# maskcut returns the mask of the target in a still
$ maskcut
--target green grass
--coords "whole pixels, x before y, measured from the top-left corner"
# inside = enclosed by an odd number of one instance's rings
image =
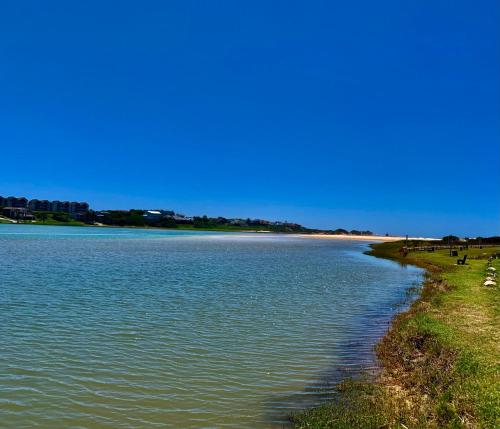
[[[54,219],[53,217],[53,213],[47,213],[46,218],[42,220],[39,216],[37,218],[35,222],[24,222],[26,223],[34,225],[42,225],[63,226],[89,226],[89,225],[79,221],[70,218],[69,217],[67,222]]]
[[[293,416],[296,428],[447,428],[500,428],[500,289],[481,286],[486,275],[487,259],[491,253],[500,252],[500,248],[468,249],[468,265],[456,266],[456,257],[450,257],[448,249],[431,252],[411,252],[405,259],[397,252],[402,243],[385,243],[373,246],[372,255],[392,259],[426,268],[428,275],[420,297],[408,311],[396,317],[389,332],[376,347],[382,370],[380,376],[368,382],[342,383],[336,395],[337,399],[321,407]],[[496,259],[492,263],[500,273],[500,260]]]

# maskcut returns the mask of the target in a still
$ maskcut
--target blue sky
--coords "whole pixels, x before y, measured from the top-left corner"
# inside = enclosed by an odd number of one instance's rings
[[[310,227],[371,229],[379,233],[441,235],[500,235],[500,162],[499,7],[497,1],[414,1],[302,2],[278,1],[74,2],[10,2],[3,5],[0,20],[0,194],[89,201],[94,208],[170,208],[185,213],[293,220]]]

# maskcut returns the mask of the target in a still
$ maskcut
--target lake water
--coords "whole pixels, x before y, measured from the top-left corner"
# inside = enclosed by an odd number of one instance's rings
[[[331,382],[364,366],[374,366],[373,345],[385,331],[391,318],[405,300],[407,288],[421,282],[422,270],[364,255],[366,243],[302,238],[261,234],[235,234],[126,229],[0,225],[0,428],[64,428],[281,428],[290,413],[323,400]]]

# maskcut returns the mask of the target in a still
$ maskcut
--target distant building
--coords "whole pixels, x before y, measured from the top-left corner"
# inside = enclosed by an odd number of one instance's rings
[[[158,220],[162,218],[163,216],[162,212],[158,210],[146,210],[142,216],[148,220]]]
[[[193,222],[193,217],[188,217],[184,215],[179,214],[175,214],[177,215],[171,216],[177,224],[189,224]]]
[[[89,204],[85,202],[70,202],[69,205],[69,213],[72,214],[83,214],[89,211]]]
[[[22,208],[27,208],[28,206],[28,201],[26,198],[22,197],[15,197],[11,196],[7,197],[1,197],[0,195],[0,207]]]
[[[88,203],[84,202],[74,202],[54,200],[55,201],[41,200],[34,199],[30,200],[28,206],[31,211],[41,211],[58,212],[62,212],[67,213],[71,215],[80,215],[84,214],[89,211],[89,207]]]
[[[229,219],[229,223],[230,225],[241,226],[245,226],[247,225],[245,220],[236,218],[234,219]]]
[[[12,219],[21,220],[30,220],[35,219],[33,215],[29,214],[28,209],[23,207],[4,207],[2,210],[2,215],[8,217]]]
[[[32,211],[51,211],[51,202],[47,200],[43,200],[33,199],[31,201],[30,199],[28,206],[31,212]]]
[[[69,202],[67,201],[63,201],[55,200],[50,203],[50,211],[55,212],[62,212],[69,213]]]
[[[89,210],[89,204],[85,202],[74,202],[54,200],[54,201],[34,199],[28,201],[28,199],[24,197],[12,197],[14,196],[4,197],[0,196],[0,207],[10,208],[18,208],[27,209],[25,214],[22,216],[29,216],[27,212],[28,208],[30,212],[60,212],[67,213],[75,218],[84,216]]]

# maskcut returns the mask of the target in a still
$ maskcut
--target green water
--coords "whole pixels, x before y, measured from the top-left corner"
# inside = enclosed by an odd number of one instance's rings
[[[305,239],[272,235],[203,233],[121,229],[0,225],[0,428],[277,428],[286,423],[289,413],[323,401],[330,382],[363,366],[373,366],[373,345],[387,328],[387,323],[405,297],[406,288],[421,280],[421,271],[364,255],[365,243]]]

